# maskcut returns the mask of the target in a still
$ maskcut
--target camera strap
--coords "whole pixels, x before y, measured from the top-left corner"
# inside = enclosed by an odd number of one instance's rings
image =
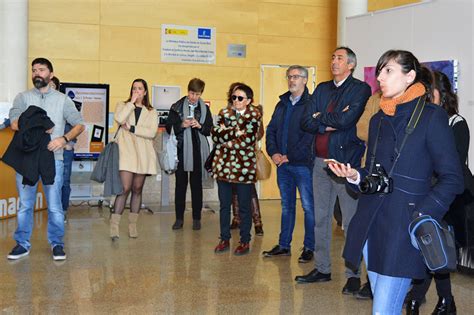
[[[401,144],[400,148],[395,147],[395,151],[397,155],[388,174],[388,177],[391,177],[395,166],[399,159],[402,150],[405,145],[407,139],[410,134],[412,134],[415,129],[423,111],[426,101],[426,95],[421,97],[420,97],[411,116],[409,121],[405,129],[405,134]],[[372,174],[373,168],[375,164],[375,158],[379,137],[383,117],[380,118],[378,126],[376,137],[373,149],[371,155],[370,165],[369,170],[369,174]]]

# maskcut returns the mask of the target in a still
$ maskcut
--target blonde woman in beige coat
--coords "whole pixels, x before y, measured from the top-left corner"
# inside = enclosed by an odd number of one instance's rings
[[[141,204],[143,187],[147,175],[153,175],[157,173],[157,161],[155,152],[153,146],[153,139],[157,133],[158,123],[157,113],[151,105],[149,99],[147,82],[142,79],[137,79],[133,81],[128,101],[118,103],[115,112],[115,121],[119,124],[119,128],[117,136],[117,141],[119,148],[119,166],[120,176],[123,187],[123,193],[116,197],[114,205],[114,212],[111,217],[110,224],[110,235],[113,240],[118,239],[119,235],[119,223],[129,195],[131,191],[129,222],[129,235],[132,239],[138,237],[136,225]]]

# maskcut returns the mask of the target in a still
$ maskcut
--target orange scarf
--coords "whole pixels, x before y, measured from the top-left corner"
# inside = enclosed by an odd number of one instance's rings
[[[415,83],[408,88],[401,96],[394,98],[389,99],[389,98],[382,97],[380,103],[380,107],[385,114],[389,116],[395,116],[396,107],[397,105],[409,102],[416,98],[421,96],[426,93],[426,89],[422,83]]]

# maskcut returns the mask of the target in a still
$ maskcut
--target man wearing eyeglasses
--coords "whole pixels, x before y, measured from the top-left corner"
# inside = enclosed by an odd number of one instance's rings
[[[280,96],[280,100],[277,105],[267,128],[266,139],[266,146],[267,152],[277,167],[277,180],[281,196],[282,213],[279,243],[270,250],[262,252],[265,257],[290,256],[292,236],[295,224],[296,208],[296,188],[300,193],[304,216],[305,235],[302,252],[298,260],[301,263],[306,263],[312,260],[315,243],[314,236],[314,221],[312,173],[312,155],[311,148],[313,135],[301,129],[300,122],[306,108],[310,108],[310,95],[306,86],[308,79],[308,70],[300,65],[293,65],[288,68],[286,72],[289,91]]]
[[[332,80],[319,84],[311,97],[312,105],[308,107],[301,123],[303,129],[315,135],[315,140],[313,145],[315,156],[313,167],[313,172],[315,231],[315,269],[303,276],[297,276],[295,280],[302,283],[331,281],[331,268],[330,249],[332,230],[332,215],[336,199],[338,196],[342,215],[342,224],[345,233],[347,231],[349,223],[357,208],[357,195],[347,190],[345,182],[331,173],[327,167],[325,159],[334,159],[342,163],[349,163],[353,167],[359,167],[366,146],[356,135],[356,124],[363,112],[366,103],[371,93],[370,87],[365,83],[352,77],[357,62],[355,53],[349,47],[339,47],[333,52],[331,64]],[[360,271],[354,271],[346,269],[347,282],[342,291],[343,294],[356,294],[360,287]]]

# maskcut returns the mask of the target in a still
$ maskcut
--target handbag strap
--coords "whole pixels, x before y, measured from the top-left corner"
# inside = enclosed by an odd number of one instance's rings
[[[113,140],[115,140],[117,136],[119,129],[120,131],[121,126],[120,124],[116,132],[115,133]]]

